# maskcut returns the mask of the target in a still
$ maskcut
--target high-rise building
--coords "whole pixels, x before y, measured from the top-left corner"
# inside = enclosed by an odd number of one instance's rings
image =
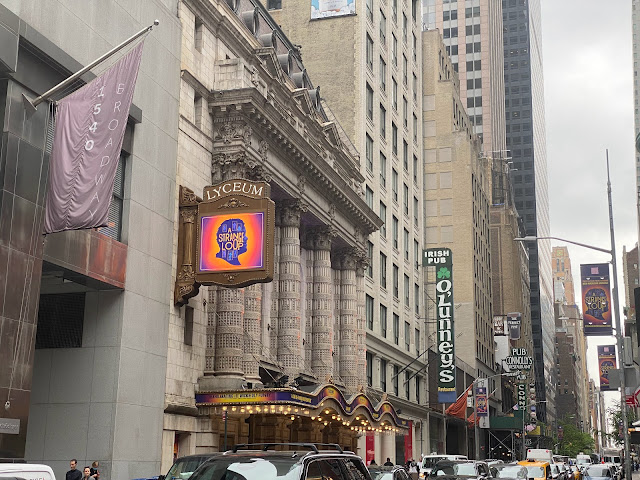
[[[379,231],[369,236],[366,243],[371,264],[366,271],[366,333],[368,390],[374,395],[387,395],[416,426],[423,419],[426,400],[426,354],[420,356],[433,342],[425,336],[425,307],[422,269],[423,204],[422,127],[420,20],[420,1],[416,0],[313,2],[284,0],[265,2],[272,16],[292,42],[299,45],[307,72],[319,84],[329,107],[360,155],[360,171],[365,179],[364,186],[366,203],[377,212],[384,223]],[[394,453],[403,450],[398,443],[407,441],[400,437],[380,438],[376,436],[376,446],[398,461],[403,458]],[[428,450],[420,444],[416,435],[413,456]],[[417,357],[417,361],[405,370],[401,369]],[[422,441],[427,442],[428,435],[421,435]]]
[[[636,184],[637,190],[636,196],[638,211],[638,224],[640,230],[640,76],[638,76],[640,56],[640,0],[632,0],[632,43],[634,79],[634,121],[636,140],[636,151],[635,156],[636,162],[635,166],[636,176]],[[640,239],[640,231],[639,229],[639,241]]]
[[[514,169],[511,173],[515,205],[523,221],[526,235],[545,237],[550,235],[544,108],[540,0],[502,0],[504,41],[504,83],[507,147],[510,151]],[[529,248],[531,307],[536,375],[536,394],[538,401],[547,401],[540,404],[539,417],[549,425],[553,420],[555,387],[547,379],[553,379],[554,369],[554,332],[553,289],[551,266],[551,248],[549,240],[527,243]]]
[[[632,338],[632,343],[633,358],[637,360],[640,357],[638,345],[638,325],[637,321],[636,290],[640,289],[639,280],[639,268],[638,243],[630,250],[623,246],[622,260],[624,287],[624,308],[625,334]]]
[[[552,252],[552,268],[554,280],[554,284],[559,282],[563,287],[565,300],[567,305],[572,305],[576,304],[575,299],[575,293],[572,272],[571,263],[567,247],[561,246],[563,247],[553,247]]]

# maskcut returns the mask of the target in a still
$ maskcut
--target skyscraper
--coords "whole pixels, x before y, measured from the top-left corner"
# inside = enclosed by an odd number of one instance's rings
[[[640,223],[640,112],[639,108],[640,99],[639,95],[640,85],[640,77],[638,77],[638,58],[640,55],[640,0],[632,0],[632,22],[633,42],[632,46],[633,54],[634,86],[634,121],[636,140],[636,176],[637,196],[638,214]],[[639,239],[640,237],[640,229],[639,231]]]
[[[511,176],[516,207],[523,220],[526,234],[544,237],[550,235],[544,108],[540,0],[503,0],[504,64],[505,105],[507,145],[511,153],[514,170]],[[530,274],[532,326],[534,346],[534,362],[536,373],[536,397],[539,402],[546,400],[538,409],[540,419],[550,424],[553,418],[555,392],[552,383],[544,379],[553,379],[554,370],[554,332],[553,289],[551,265],[551,249],[549,240],[529,243],[529,270]]]

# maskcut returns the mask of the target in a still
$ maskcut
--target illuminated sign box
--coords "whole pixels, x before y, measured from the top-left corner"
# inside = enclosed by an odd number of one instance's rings
[[[239,179],[204,188],[203,202],[198,203],[196,263],[196,281],[201,284],[211,284],[229,287],[240,287],[263,282],[270,282],[273,278],[273,267],[275,204],[269,197],[269,186],[265,183]]]

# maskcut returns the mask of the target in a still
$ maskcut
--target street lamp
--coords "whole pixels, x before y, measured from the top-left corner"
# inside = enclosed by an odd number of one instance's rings
[[[536,401],[525,405],[522,414],[522,461],[526,460],[526,448],[525,439],[526,435],[525,428],[525,415],[530,407],[540,404],[549,402],[546,399],[541,401]]]
[[[605,253],[611,255],[611,261],[613,272],[613,302],[615,306],[616,339],[618,349],[619,363],[622,373],[620,376],[620,405],[623,424],[624,451],[625,459],[625,475],[627,479],[631,479],[630,456],[630,450],[628,426],[626,398],[626,384],[624,372],[623,339],[619,309],[618,282],[614,226],[613,217],[611,184],[609,170],[608,149],[607,151],[607,189],[609,213],[610,235],[611,248],[607,249],[565,239],[549,236],[540,237],[534,236],[527,236],[519,238],[515,238],[514,241],[536,241],[544,239],[552,239],[576,245]]]

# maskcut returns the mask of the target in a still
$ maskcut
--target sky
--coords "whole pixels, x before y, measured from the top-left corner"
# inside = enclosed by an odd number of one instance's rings
[[[608,249],[610,244],[606,182],[605,150],[609,149],[620,302],[624,303],[624,285],[622,281],[622,246],[632,249],[638,240],[635,189],[631,0],[542,0],[543,71],[544,76],[551,235]],[[609,262],[610,255],[552,240],[552,246],[567,245],[571,259],[577,299],[580,293],[579,264]],[[613,337],[591,337],[588,342],[588,368],[590,376],[598,381],[596,345],[616,343]],[[620,397],[610,392],[607,402]]]

